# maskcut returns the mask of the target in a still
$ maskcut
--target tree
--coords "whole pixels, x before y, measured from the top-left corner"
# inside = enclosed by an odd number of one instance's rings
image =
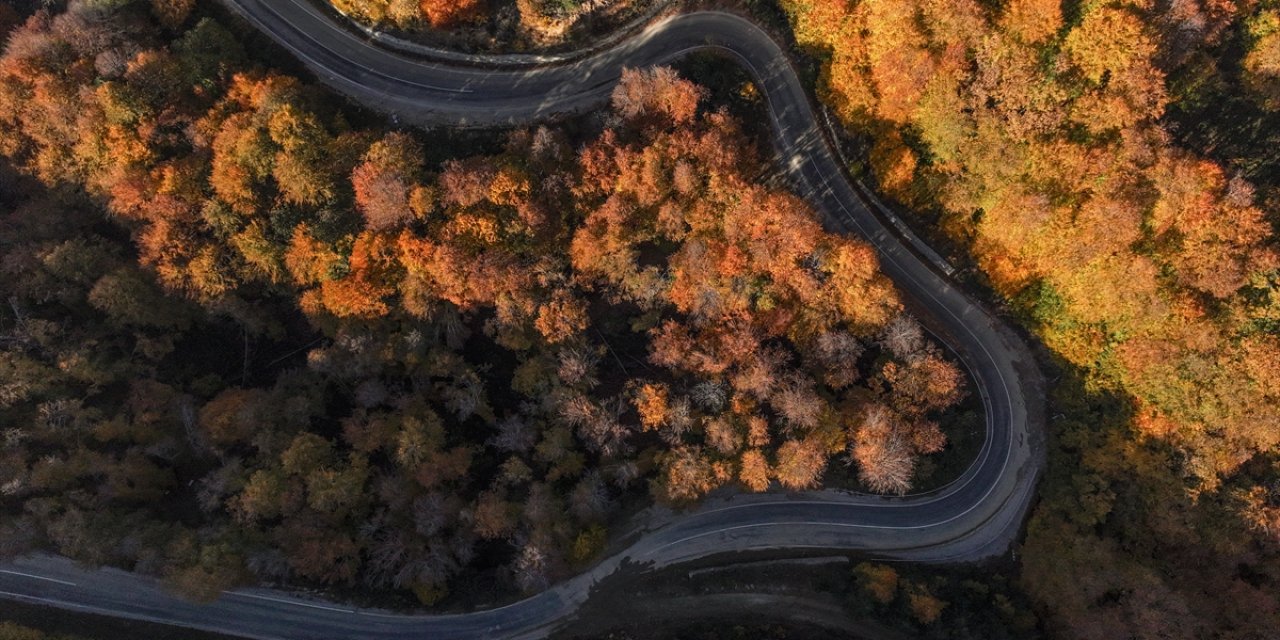
[[[351,179],[357,206],[365,217],[367,229],[384,230],[400,226],[412,219],[413,214],[409,200],[411,191],[417,188],[421,177],[423,151],[418,143],[406,133],[389,133],[369,148],[362,161],[353,171]]]
[[[550,583],[550,568],[551,560],[541,546],[534,542],[529,542],[521,548],[513,567],[517,586],[524,592],[533,592],[545,589]]]
[[[89,303],[106,314],[113,321],[123,325],[164,329],[181,329],[188,323],[188,310],[172,299],[164,296],[146,276],[134,268],[123,267],[98,279],[88,294]]]
[[[646,430],[653,430],[657,429],[665,424],[668,412],[668,399],[669,391],[665,384],[642,384],[634,394],[632,401],[639,415],[641,424]]]
[[[534,324],[541,335],[552,344],[564,342],[586,329],[589,323],[585,302],[560,289],[553,293],[550,300],[540,305]]]
[[[894,423],[888,409],[879,406],[867,409],[860,425],[855,428],[852,439],[852,456],[859,469],[858,478],[873,491],[880,493],[895,493],[902,494],[909,490],[915,463],[907,444]]]
[[[1169,243],[1174,263],[1183,282],[1220,298],[1228,297],[1243,285],[1251,273],[1265,269],[1277,262],[1275,254],[1260,245],[1269,232],[1260,210],[1254,207],[1252,188],[1240,181],[1227,181],[1220,168],[1209,162],[1170,154],[1153,172],[1160,194],[1151,216],[1153,228]]]
[[[267,520],[294,513],[301,502],[301,487],[287,479],[277,470],[258,470],[249,478],[242,491],[230,504],[233,513],[238,521],[248,523]]]
[[[912,614],[921,624],[930,625],[937,621],[948,604],[935,596],[923,585],[913,585],[907,592],[909,606]]]
[[[479,0],[426,0],[421,3],[422,10],[433,27],[440,29],[446,29],[478,18],[482,13],[484,6]]]
[[[698,447],[679,447],[666,454],[663,461],[664,471],[662,486],[662,493],[667,499],[678,502],[693,500],[701,497],[721,484],[725,479],[718,476],[718,471]]]
[[[704,90],[690,82],[680,78],[674,70],[668,67],[656,67],[648,69],[624,69],[620,81],[613,91],[611,104],[614,110],[625,118],[636,120],[643,119],[654,122],[664,121],[672,125],[687,124],[694,119],[699,101],[703,98]]]
[[[757,449],[750,449],[742,453],[740,461],[739,479],[748,489],[761,493],[769,487],[771,472],[767,461],[761,451]]]
[[[1039,44],[1055,34],[1062,27],[1062,10],[1060,0],[1013,0],[1005,6],[1000,25],[1003,31],[1013,34],[1027,44]]]
[[[868,3],[862,16],[867,30],[866,59],[869,66],[869,75],[877,94],[876,112],[882,117],[898,122],[906,122],[921,98],[930,77],[936,70],[936,61],[927,49],[927,42],[918,25],[918,8],[912,0],[887,0],[880,2]]]
[[[314,470],[306,477],[307,503],[311,509],[335,518],[343,518],[357,514],[363,509],[366,500],[365,485],[369,476],[369,466],[367,458],[357,454],[352,454],[345,465],[339,464]]]
[[[802,440],[787,440],[778,449],[777,462],[773,470],[774,477],[785,487],[791,490],[802,490],[816,487],[827,464],[827,455],[821,443],[814,439],[809,438]]]
[[[911,197],[910,189],[915,176],[918,161],[915,154],[905,144],[901,136],[895,129],[889,133],[878,137],[871,150],[869,159],[878,184],[883,191],[903,201],[910,201]]]
[[[356,237],[348,263],[350,271],[345,278],[322,281],[319,289],[320,299],[325,309],[336,316],[370,318],[386,315],[391,310],[386,298],[394,294],[396,279],[400,276],[396,257],[397,247],[395,238],[367,231]]]
[[[281,468],[286,474],[299,477],[306,478],[332,464],[335,453],[331,442],[316,434],[307,432],[298,434],[280,455],[280,462]]]
[[[231,388],[224,391],[203,406],[199,413],[199,424],[203,432],[207,434],[213,443],[223,447],[228,447],[238,443],[247,442],[257,430],[269,425],[273,405],[271,397],[264,390]]]
[[[819,395],[814,391],[812,381],[800,376],[795,376],[773,394],[770,401],[772,405],[785,422],[789,432],[802,434],[810,432],[817,428],[826,408],[825,403]]]
[[[177,29],[184,23],[195,5],[195,0],[151,0],[152,10],[161,24],[171,29]]]
[[[215,94],[228,84],[233,71],[245,65],[246,57],[243,46],[231,33],[211,18],[203,18],[176,40],[170,47],[184,68],[190,85]],[[186,0],[176,0],[180,3]]]
[[[570,552],[570,557],[575,564],[584,565],[602,552],[608,542],[607,531],[602,525],[593,524],[578,535],[575,539]]]
[[[948,408],[956,404],[962,396],[963,376],[956,366],[932,353],[915,359],[901,366],[892,362],[885,365],[882,373],[893,389],[893,400],[903,413],[921,414]]]
[[[274,152],[271,139],[263,129],[254,124],[250,113],[234,113],[223,121],[212,143],[213,158],[210,184],[219,198],[240,214],[249,214],[255,210],[263,187],[262,183],[269,174],[274,162]],[[262,84],[251,87],[235,87],[250,91],[265,89]],[[247,82],[246,78],[238,77],[238,82]]]
[[[311,228],[307,223],[302,223],[294,228],[290,244],[284,255],[284,263],[296,284],[305,286],[322,283],[333,279],[340,274],[342,268],[346,266],[343,256],[338,253],[334,247],[315,238]]]
[[[812,347],[814,358],[824,370],[823,379],[828,386],[837,389],[843,389],[856,382],[860,374],[857,364],[864,350],[862,343],[852,334],[845,332],[828,332],[820,333]]]
[[[304,519],[293,519],[284,526],[276,530],[277,544],[286,551],[289,564],[298,575],[327,584],[349,584],[356,576],[361,564],[359,545],[344,532]]]
[[[269,125],[272,140],[283,148],[273,158],[272,176],[278,189],[286,202],[294,205],[317,207],[333,201],[338,189],[337,176],[345,172],[341,162],[342,154],[334,153],[336,145],[312,113],[297,113],[292,109],[285,109],[272,114]]]
[[[1137,15],[1123,9],[1102,7],[1088,11],[1081,23],[1068,34],[1064,42],[1065,49],[1071,60],[1081,71],[1086,79],[1094,83],[1102,83],[1105,74],[1117,77],[1125,75],[1136,66],[1147,64],[1155,52],[1155,42],[1146,32],[1145,26]]]
[[[1280,10],[1270,8],[1259,12],[1247,21],[1248,32],[1252,42],[1242,65],[1245,85],[1266,109],[1273,111],[1280,109]]]
[[[515,530],[516,507],[495,493],[485,492],[476,503],[473,512],[475,533],[483,539],[498,539],[507,537]]]
[[[706,420],[704,427],[707,443],[718,452],[724,455],[733,455],[743,446],[743,439],[737,427],[729,420],[722,417],[714,417]]]
[[[864,562],[854,566],[854,576],[859,584],[876,602],[886,605],[892,602],[897,595],[899,579],[897,571],[889,566]]]

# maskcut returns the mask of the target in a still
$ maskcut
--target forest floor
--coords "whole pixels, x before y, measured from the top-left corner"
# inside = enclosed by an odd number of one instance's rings
[[[0,613],[0,622],[10,622],[43,631],[50,634],[67,635],[88,640],[135,640],[142,637],[151,640],[232,640],[236,637],[178,627],[56,608],[6,600]]]
[[[790,638],[821,640],[840,638],[864,638],[870,640],[902,640],[913,637],[878,621],[854,616],[846,602],[856,588],[850,572],[851,560],[845,556],[820,556],[804,559],[770,559],[767,554],[741,554],[735,562],[726,565],[701,563],[639,574],[633,580],[609,582],[617,587],[598,588],[572,624],[551,637],[555,640],[651,640],[716,638],[766,640]]]

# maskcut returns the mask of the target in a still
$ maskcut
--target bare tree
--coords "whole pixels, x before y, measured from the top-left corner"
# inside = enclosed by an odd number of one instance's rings
[[[926,346],[922,327],[912,318],[905,314],[900,314],[883,328],[880,338],[880,343],[896,357],[905,361],[909,361],[924,353]]]
[[[450,349],[456,351],[461,350],[471,333],[464,323],[462,316],[457,306],[447,301],[442,301],[433,317],[433,326],[438,335]]]
[[[580,429],[596,420],[600,410],[587,396],[579,392],[567,393],[557,404],[557,414],[562,423],[574,429]]]
[[[816,429],[825,410],[825,403],[814,389],[812,379],[798,375],[792,375],[771,398],[771,404],[782,418],[791,432],[808,432]]]
[[[293,573],[287,558],[280,550],[271,548],[263,548],[248,555],[246,559],[246,565],[253,574],[264,580],[288,580]]]
[[[523,453],[530,451],[537,439],[537,434],[524,417],[518,414],[513,414],[505,417],[498,425],[498,433],[489,440],[489,444],[504,452]]]
[[[730,455],[736,453],[742,446],[744,438],[735,424],[721,416],[705,419],[704,430],[708,444],[721,454]]]
[[[857,428],[851,447],[851,455],[859,469],[859,479],[873,491],[880,493],[893,493],[902,494],[910,489],[910,483],[915,464],[910,445],[900,432],[889,409],[876,404],[866,411],[861,425]]]
[[[562,519],[564,510],[559,497],[551,486],[544,483],[536,483],[530,486],[528,495],[523,503],[523,520],[534,527],[548,526]]]
[[[681,443],[685,434],[689,432],[694,426],[693,413],[688,398],[679,396],[670,401],[667,414],[666,427],[659,432],[663,439],[667,444],[675,445]]]
[[[410,562],[411,550],[417,546],[408,534],[390,527],[380,527],[366,539],[366,561],[364,567],[364,580],[366,584],[375,587],[393,586],[399,588],[405,586],[399,581],[408,577],[403,570]]]
[[[727,400],[726,390],[720,382],[712,380],[704,380],[693,387],[690,393],[690,397],[697,406],[708,413],[717,413],[723,409]]]
[[[380,379],[375,378],[362,381],[356,388],[354,394],[354,399],[359,406],[366,408],[370,408],[378,406],[387,401],[389,394],[386,386]]]
[[[197,491],[197,501],[201,509],[207,513],[218,512],[224,508],[224,501],[239,491],[248,475],[240,458],[231,458],[215,471],[204,476],[199,482],[199,487]]]
[[[561,350],[558,355],[559,365],[557,374],[566,385],[589,389],[598,383],[595,373],[599,358],[599,354],[592,349],[582,346],[573,346]]]
[[[61,431],[79,422],[78,418],[81,414],[81,401],[77,399],[61,398],[40,403],[37,408],[37,414],[39,422],[42,427],[51,431]]]
[[[747,393],[761,399],[768,398],[778,383],[779,372],[787,359],[785,354],[774,348],[766,348],[755,358],[739,370],[731,379],[734,389],[740,392]]]
[[[453,384],[442,386],[441,392],[446,404],[454,413],[459,420],[466,420],[480,410],[485,403],[485,392],[483,383],[474,371],[468,370],[455,378]]]
[[[432,492],[415,499],[412,504],[411,515],[415,531],[422,536],[430,537],[438,535],[452,519],[452,512],[445,497],[437,492]]]
[[[544,590],[550,585],[549,566],[549,557],[540,544],[531,541],[525,544],[520,550],[512,568],[517,586],[524,592],[534,592]]]
[[[576,484],[570,496],[570,509],[574,516],[583,522],[595,522],[603,518],[608,512],[611,504],[611,500],[601,474],[597,471],[591,471],[584,475],[582,479]]]
[[[621,397],[614,397],[595,407],[585,422],[578,427],[578,434],[585,442],[589,448],[608,458],[623,454],[627,449],[627,439],[632,430],[621,422],[621,416],[625,409],[625,403]]]
[[[612,483],[617,487],[625,490],[634,484],[641,476],[641,472],[638,464],[632,460],[624,460],[614,465],[609,469]]]
[[[833,388],[840,389],[847,387],[858,379],[857,361],[864,351],[864,347],[857,337],[846,331],[828,331],[818,335],[814,349],[814,354],[820,364],[825,370],[824,381]]]

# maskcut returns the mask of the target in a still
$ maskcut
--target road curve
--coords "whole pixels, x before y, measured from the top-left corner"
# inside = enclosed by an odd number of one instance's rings
[[[767,101],[776,152],[795,187],[822,215],[828,230],[862,236],[877,247],[882,267],[926,326],[957,354],[974,379],[986,412],[987,438],[975,462],[958,480],[933,493],[897,498],[822,492],[738,496],[710,501],[694,511],[640,523],[633,545],[584,573],[538,595],[501,608],[458,615],[405,616],[298,598],[266,590],[237,590],[208,605],[183,602],[149,580],[116,570],[84,570],[61,558],[35,556],[0,565],[0,596],[255,638],[323,639],[463,638],[538,638],[570,619],[595,584],[628,563],[658,567],[727,552],[772,549],[818,549],[860,551],[883,558],[927,562],[972,561],[1003,554],[1017,536],[1043,465],[1042,382],[1027,345],[1009,328],[934,270],[871,212],[847,180],[824,137],[799,80],[780,47],[764,31],[739,16],[717,12],[699,12],[663,19],[612,47],[558,65],[531,69],[490,63],[466,65],[408,58],[386,50],[339,24],[305,0],[224,0],[228,5],[303,60],[326,83],[371,107],[422,125],[476,126],[523,123],[603,105],[623,68],[663,64],[692,51],[711,48],[730,54],[751,73]]]

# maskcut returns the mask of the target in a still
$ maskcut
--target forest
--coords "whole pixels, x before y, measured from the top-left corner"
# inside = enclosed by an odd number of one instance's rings
[[[865,0],[860,2],[783,0],[799,46],[821,61],[818,94],[840,120],[866,142],[866,160],[880,187],[959,247],[997,297],[1006,300],[1052,351],[1061,371],[1052,403],[1050,474],[1022,550],[1022,584],[1048,615],[1047,625],[1075,638],[1267,637],[1280,621],[1276,595],[1280,533],[1280,242],[1280,199],[1275,142],[1280,74],[1280,6],[1269,0],[1139,0],[1128,2]]]
[[[194,0],[82,0],[24,17],[0,3],[0,157],[0,556],[41,548],[158,575],[197,597],[240,582],[379,587],[438,603],[476,574],[513,591],[536,590],[584,566],[607,547],[612,524],[648,501],[685,506],[712,491],[814,488],[846,467],[862,490],[903,493],[947,444],[941,418],[970,392],[961,372],[908,315],[865,243],[824,233],[806,206],[768,179],[770,154],[699,86],[667,69],[630,72],[598,119],[509,132],[474,145],[437,133],[394,129],[245,47],[246,33]],[[781,0],[798,59],[816,63],[816,96],[862,147],[859,167],[987,291],[1045,345],[1050,382],[1050,464],[1023,540],[1002,572],[1030,602],[1046,636],[1069,638],[1270,638],[1280,622],[1280,6],[1276,0]],[[862,607],[903,610],[957,636],[992,637],[1011,601],[971,575],[952,583],[881,565],[857,565]],[[430,15],[426,3],[333,1],[369,21],[459,28],[480,13]]]
[[[494,138],[489,153],[453,153],[443,135],[397,130],[348,108],[314,85],[256,63],[217,17],[169,12],[170,3],[80,1],[12,24],[0,66],[0,150],[4,156],[0,420],[3,424],[0,553],[49,548],[77,559],[159,575],[194,597],[214,597],[227,585],[256,581],[383,588],[438,603],[458,577],[483,578],[513,592],[536,591],[591,561],[608,544],[608,525],[650,500],[685,506],[719,487],[809,489],[846,461],[862,490],[903,494],[915,480],[918,460],[947,446],[938,418],[966,395],[964,375],[904,310],[868,244],[824,231],[805,202],[758,179],[769,167],[733,115],[708,103],[705,90],[666,68],[627,71],[606,114],[582,126],[521,129]]]

